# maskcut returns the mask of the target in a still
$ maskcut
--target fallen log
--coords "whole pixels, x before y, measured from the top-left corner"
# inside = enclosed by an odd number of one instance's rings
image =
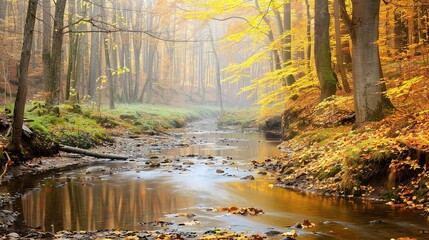
[[[81,154],[98,158],[115,159],[125,160],[129,158],[128,156],[119,155],[111,154],[100,153],[87,150],[79,148],[62,145],[60,145],[59,148],[60,151],[64,151],[65,152]]]

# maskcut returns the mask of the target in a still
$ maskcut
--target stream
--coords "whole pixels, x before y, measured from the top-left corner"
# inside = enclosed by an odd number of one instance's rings
[[[197,143],[188,147],[153,150],[144,158],[128,161],[99,161],[89,166],[48,175],[29,176],[13,183],[8,187],[22,194],[10,209],[20,212],[19,224],[41,229],[45,231],[113,229],[153,230],[166,228],[170,231],[174,230],[203,232],[215,229],[226,229],[233,232],[256,233],[262,234],[271,230],[285,232],[297,230],[297,239],[388,239],[402,237],[415,237],[422,239],[429,236],[421,232],[428,231],[429,219],[416,211],[389,207],[381,202],[372,202],[360,200],[312,195],[272,186],[276,181],[268,175],[257,174],[250,163],[253,160],[263,160],[281,153],[277,146],[280,142],[274,139],[268,139],[260,132],[229,129],[217,129],[214,121],[205,121],[193,124],[188,132],[174,136],[178,139],[190,139]],[[252,216],[233,215],[215,209],[231,206],[261,208],[265,213]],[[295,229],[294,225],[307,219],[316,226],[305,229]],[[248,175],[254,176],[255,180],[243,179]],[[161,226],[163,222],[170,222],[174,225]]]

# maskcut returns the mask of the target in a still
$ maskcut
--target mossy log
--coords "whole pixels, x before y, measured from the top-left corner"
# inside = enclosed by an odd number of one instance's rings
[[[125,160],[129,158],[128,156],[117,155],[113,154],[108,154],[95,152],[79,148],[62,145],[60,145],[59,148],[60,151],[64,151],[65,152],[81,154],[98,158],[112,159],[116,159]]]

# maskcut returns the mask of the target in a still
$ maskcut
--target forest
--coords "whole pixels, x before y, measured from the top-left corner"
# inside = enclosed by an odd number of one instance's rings
[[[137,238],[262,239],[289,239],[360,238],[421,239],[428,236],[427,219],[429,209],[429,0],[135,0],[0,0],[0,221],[0,237],[73,238],[82,230],[90,240],[100,231],[98,238],[126,238],[126,232],[107,230],[114,229],[136,231],[129,235]],[[329,210],[343,212],[343,218],[325,219],[326,213],[302,210],[298,212],[280,207],[287,199],[284,193],[309,192],[312,197],[293,196],[294,201],[306,202],[324,195],[342,199],[339,208],[333,202]],[[264,201],[258,199],[198,202],[196,197],[211,194],[182,182],[181,175],[186,173],[194,181],[200,181],[204,189],[217,189],[242,196],[262,194]],[[387,223],[403,216],[407,210],[415,214],[405,221],[409,229],[390,232]],[[194,193],[194,198],[180,201],[181,195],[167,198],[171,185]],[[350,209],[359,209],[360,220],[370,224],[367,236],[361,230],[367,228],[354,222]],[[281,218],[271,212],[300,214],[298,218],[286,217],[288,227],[275,225]],[[63,215],[48,215],[49,203],[66,208]],[[142,180],[126,184],[119,176],[126,178],[130,171],[136,171]],[[91,194],[78,187],[89,185],[79,173],[95,181]],[[219,229],[212,214],[228,214],[221,224],[226,230]],[[234,218],[238,215],[264,218],[257,223]],[[366,203],[374,200],[384,202],[386,209]],[[96,210],[98,196],[108,207]],[[350,225],[339,228],[326,223],[344,222]],[[42,197],[30,194],[33,188],[40,188]],[[197,204],[202,204],[208,211],[194,210]],[[346,231],[352,223],[359,225],[355,231]],[[124,191],[131,186],[139,197]],[[363,200],[348,206],[347,199]],[[230,227],[236,220],[244,229]],[[154,195],[147,189],[163,189]],[[222,182],[209,174],[229,179]],[[62,188],[55,194],[50,185]],[[167,229],[163,234],[148,230]],[[31,201],[45,207],[40,211]],[[270,226],[268,233],[259,222]],[[85,169],[80,172],[66,172],[72,169]],[[27,180],[28,176],[36,176],[37,181]],[[184,226],[182,233],[172,230]],[[327,208],[320,199],[320,209]],[[400,209],[390,216],[390,209]],[[371,215],[380,211],[387,215]],[[122,188],[114,188],[120,181]],[[318,237],[311,237],[312,230]]]

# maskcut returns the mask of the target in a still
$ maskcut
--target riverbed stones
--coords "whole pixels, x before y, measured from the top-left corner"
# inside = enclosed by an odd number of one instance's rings
[[[19,239],[21,236],[17,233],[14,232],[10,233],[6,236],[9,237],[11,239]]]
[[[252,175],[248,175],[248,176],[243,177],[240,179],[245,180],[253,180],[256,178]]]
[[[194,162],[190,161],[185,161],[184,160],[183,165],[188,165],[188,166],[196,164]]]
[[[7,210],[0,210],[0,228],[6,228],[12,226],[13,224],[17,219],[17,216],[20,214],[17,212],[15,212]]]

